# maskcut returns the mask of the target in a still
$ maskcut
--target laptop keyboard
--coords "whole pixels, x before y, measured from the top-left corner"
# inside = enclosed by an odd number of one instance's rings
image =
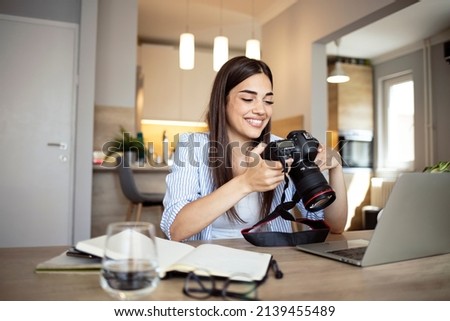
[[[366,246],[362,247],[358,247],[340,250],[329,251],[329,253],[331,253],[348,258],[356,260],[360,260],[362,259],[367,248]]]

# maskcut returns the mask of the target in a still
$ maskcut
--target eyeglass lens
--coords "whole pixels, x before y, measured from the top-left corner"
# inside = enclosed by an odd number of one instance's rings
[[[225,299],[230,300],[257,300],[257,285],[254,281],[247,277],[240,277],[239,280],[228,279],[224,285],[222,293]]]
[[[214,279],[210,276],[201,276],[192,272],[188,274],[188,275],[185,281],[183,292],[187,295],[194,298],[200,299],[204,299],[212,295],[215,288]]]
[[[257,300],[256,292],[257,284],[247,276],[239,276],[237,280],[233,280],[232,278],[225,280],[223,284],[222,290],[217,289],[214,277],[210,275],[205,275],[205,273],[200,273],[203,275],[199,275],[194,272],[190,272],[185,281],[183,292],[190,297],[198,299],[205,299],[211,296],[221,296],[228,300]]]

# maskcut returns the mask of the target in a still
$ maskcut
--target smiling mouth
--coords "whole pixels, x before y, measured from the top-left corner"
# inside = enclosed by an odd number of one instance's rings
[[[255,127],[260,127],[262,126],[264,121],[261,119],[246,119],[247,122],[251,125]]]

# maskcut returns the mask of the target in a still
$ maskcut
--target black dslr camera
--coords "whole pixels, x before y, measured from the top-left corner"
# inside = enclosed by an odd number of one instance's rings
[[[297,194],[303,202],[306,209],[313,212],[321,210],[328,206],[334,201],[336,197],[335,193],[326,180],[318,167],[314,162],[318,153],[319,141],[309,133],[303,130],[299,130],[290,132],[286,139],[271,142],[267,145],[262,154],[263,159],[279,161],[286,167],[285,163],[287,159],[292,158],[293,162],[289,171],[289,175],[295,186]]]

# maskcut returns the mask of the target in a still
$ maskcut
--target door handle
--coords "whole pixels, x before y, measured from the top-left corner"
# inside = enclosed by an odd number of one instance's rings
[[[57,147],[62,150],[67,150],[67,144],[63,142],[59,143],[54,142],[50,142],[46,144],[48,145],[47,146],[53,147]]]

